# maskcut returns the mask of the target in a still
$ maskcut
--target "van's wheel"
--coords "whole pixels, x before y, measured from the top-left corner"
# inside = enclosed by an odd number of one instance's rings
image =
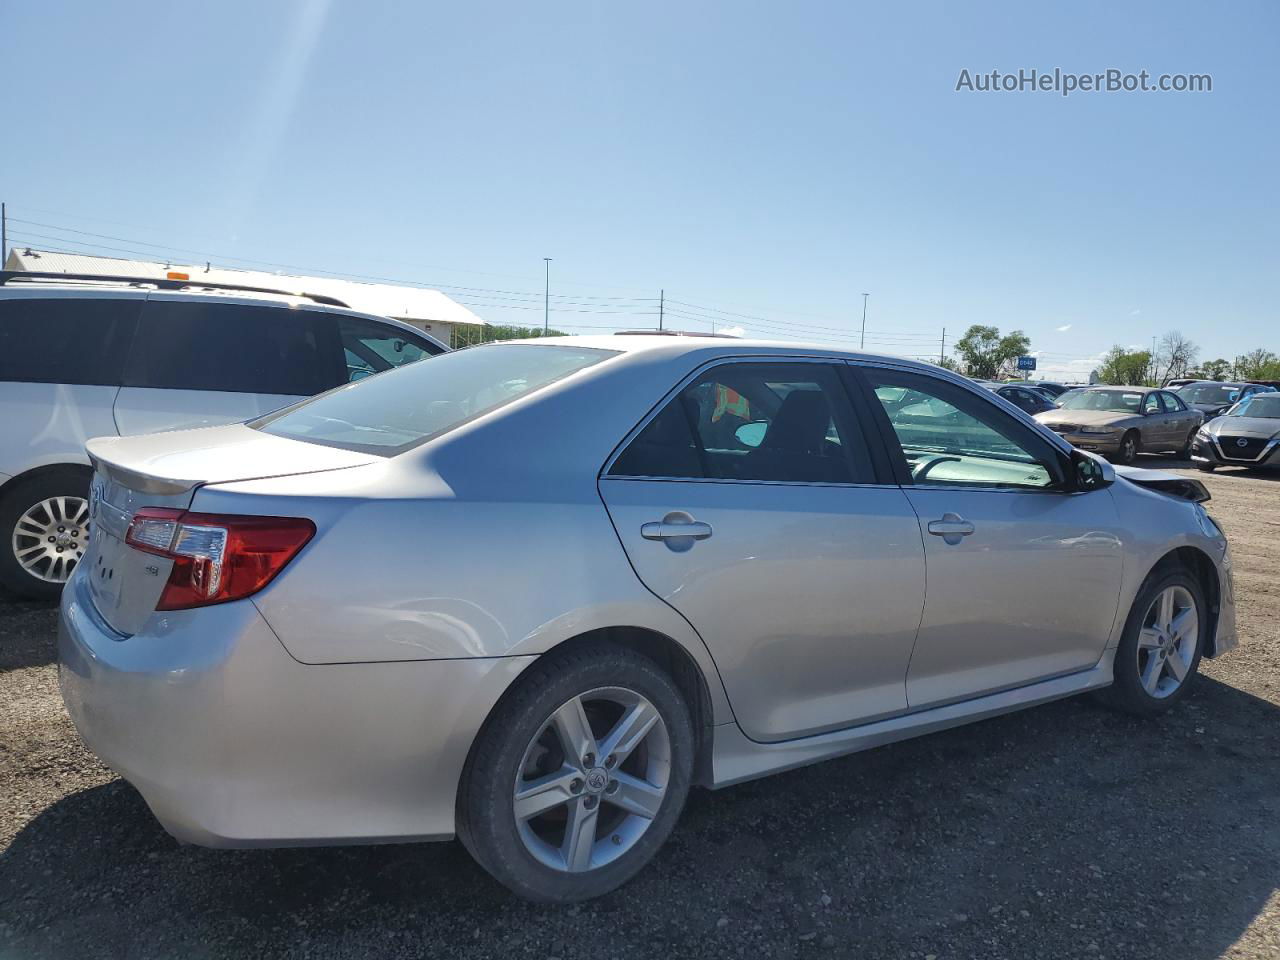
[[[55,599],[88,546],[89,528],[87,495],[92,473],[86,468],[69,466],[41,473],[14,483],[0,499],[0,584],[19,596],[34,599]]]
[[[1123,435],[1118,451],[1114,457],[1115,462],[1125,465],[1131,465],[1136,458],[1139,446],[1139,435],[1137,431],[1131,430]]]
[[[469,757],[458,795],[458,835],[478,863],[503,884],[527,899],[549,902],[572,902],[600,896],[623,884],[644,867],[675,827],[692,778],[695,738],[689,710],[676,685],[655,662],[630,650],[610,645],[546,656],[529,668],[485,725]]]
[[[1148,580],[1136,597],[1115,655],[1113,686],[1103,691],[1103,698],[1117,708],[1141,716],[1153,716],[1167,711],[1185,695],[1197,672],[1209,624],[1202,586],[1189,570],[1178,568]]]

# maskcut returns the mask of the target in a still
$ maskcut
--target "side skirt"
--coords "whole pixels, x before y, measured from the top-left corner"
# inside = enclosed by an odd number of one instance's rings
[[[794,768],[1035,706],[1109,685],[1112,681],[1112,657],[1104,655],[1098,664],[1088,670],[1006,691],[851,728],[778,743],[758,743],[746,737],[735,722],[716,726],[712,762],[713,788],[719,788]]]

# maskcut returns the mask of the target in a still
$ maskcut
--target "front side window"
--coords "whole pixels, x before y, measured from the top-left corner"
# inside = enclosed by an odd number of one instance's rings
[[[840,483],[873,482],[873,472],[864,443],[848,404],[848,397],[833,366],[820,363],[743,362],[717,365],[679,391],[631,442],[610,469],[611,476],[807,483]]]
[[[1157,393],[1150,393],[1145,396],[1142,406],[1142,412],[1148,415],[1157,414],[1162,412],[1161,402]]]
[[[126,368],[125,386],[301,396],[313,395],[336,385],[337,367],[331,352],[332,320],[328,314],[285,307],[252,306],[216,301],[151,300],[143,308],[136,341]]]
[[[252,427],[277,436],[389,457],[428,441],[476,417],[489,412],[614,355],[612,350],[507,343],[483,345],[443,354],[430,363],[407,364],[384,375],[361,380],[250,423]]]
[[[1059,482],[1058,459],[1052,446],[999,408],[957,386],[926,376],[896,371],[870,369],[865,373],[902,451],[912,483],[919,485],[954,485],[996,487],[1050,488]]]
[[[344,353],[347,380],[351,382],[419,360],[434,353],[426,348],[425,341],[420,341],[398,328],[357,317],[340,316],[338,320],[339,335]]]

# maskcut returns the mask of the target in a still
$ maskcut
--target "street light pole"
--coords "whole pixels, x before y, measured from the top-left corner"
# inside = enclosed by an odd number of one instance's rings
[[[867,301],[869,294],[864,292],[863,294],[864,300],[862,317],[862,321],[860,345],[860,349],[865,348],[865,330],[867,307]]]
[[[546,273],[545,287],[544,292],[544,336],[547,336],[549,332],[549,269],[552,258],[544,257]]]

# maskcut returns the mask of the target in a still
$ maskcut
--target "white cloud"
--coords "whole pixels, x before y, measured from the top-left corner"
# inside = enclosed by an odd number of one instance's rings
[[[1060,326],[1056,327],[1057,332],[1067,332],[1072,328],[1072,324],[1067,324]]]
[[[729,326],[727,327],[721,327],[717,328],[716,333],[728,336],[741,337],[745,335],[745,329],[741,326]]]
[[[1131,316],[1137,316],[1141,314],[1141,309],[1136,308],[1131,310],[1129,314]]]

